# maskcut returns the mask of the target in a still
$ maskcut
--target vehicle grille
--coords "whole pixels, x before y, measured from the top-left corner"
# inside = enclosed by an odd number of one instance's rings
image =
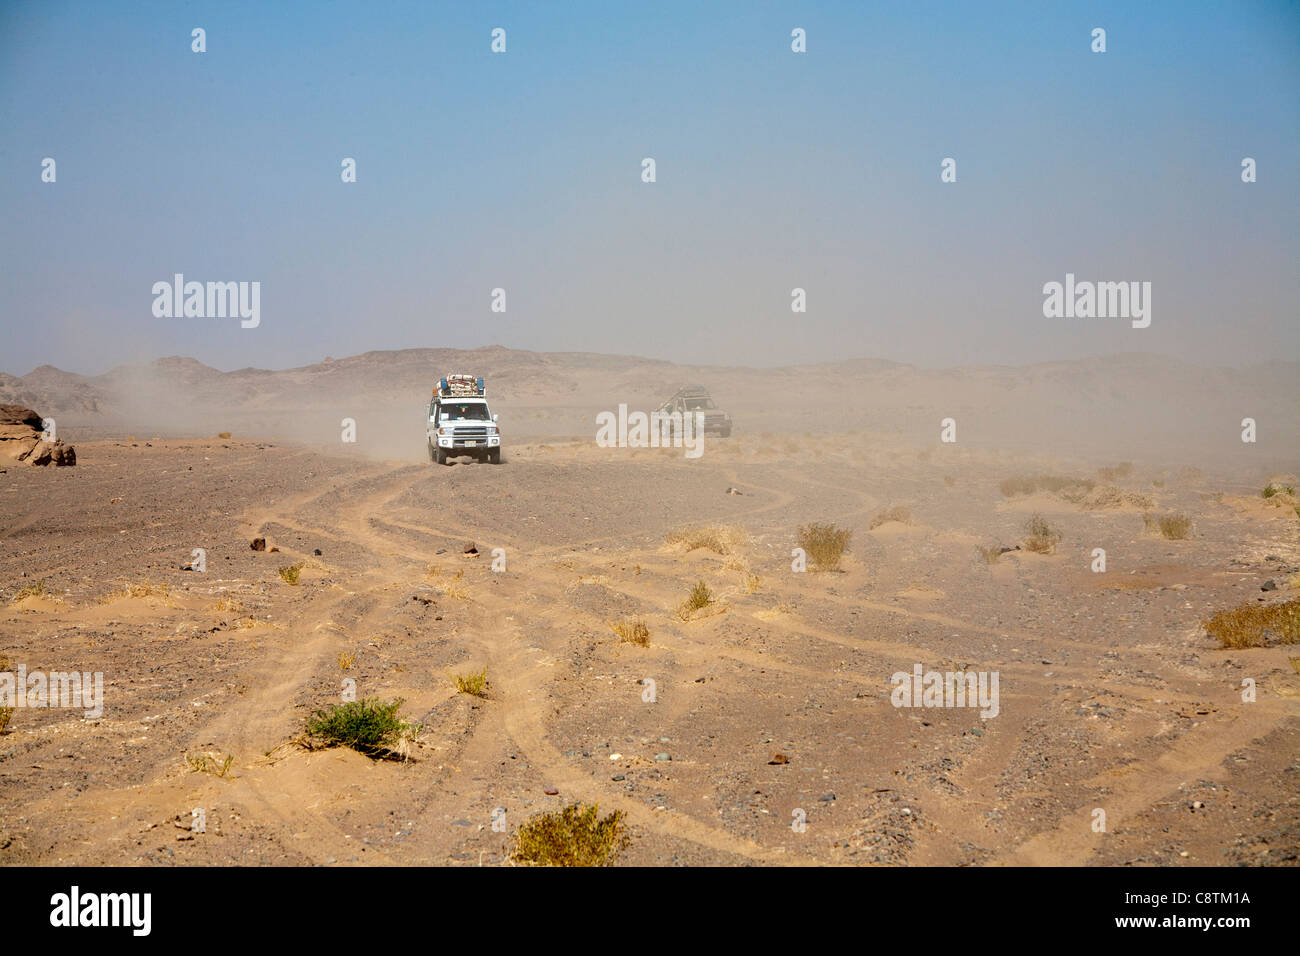
[[[455,427],[453,434],[453,439],[455,443],[460,443],[466,441],[475,441],[481,443],[486,442],[488,435],[488,431],[486,427]]]

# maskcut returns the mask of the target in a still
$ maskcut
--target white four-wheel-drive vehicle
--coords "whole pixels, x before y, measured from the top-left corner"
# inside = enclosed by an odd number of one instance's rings
[[[450,457],[468,456],[495,464],[500,463],[501,443],[496,414],[491,414],[486,398],[483,378],[462,374],[446,375],[433,390],[433,396],[429,406],[426,433],[430,460],[444,465]]]

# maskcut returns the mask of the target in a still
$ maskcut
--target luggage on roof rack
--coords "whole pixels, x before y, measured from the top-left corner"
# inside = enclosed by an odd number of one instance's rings
[[[483,378],[465,374],[449,374],[440,381],[435,393],[441,397],[481,397],[485,395],[485,387]]]

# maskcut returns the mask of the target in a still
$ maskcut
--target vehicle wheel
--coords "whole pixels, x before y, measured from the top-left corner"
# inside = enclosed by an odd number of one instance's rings
[[[488,460],[493,464],[500,464],[501,460],[501,452],[499,448],[493,448],[488,453]]]
[[[435,462],[440,465],[447,465],[447,454],[445,450],[439,447],[435,449]]]
[[[426,440],[428,455],[430,461],[436,461],[436,456],[435,447],[430,441]]]

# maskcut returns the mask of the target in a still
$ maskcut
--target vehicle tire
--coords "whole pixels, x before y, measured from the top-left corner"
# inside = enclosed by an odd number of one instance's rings
[[[439,447],[435,449],[435,462],[440,465],[446,465],[448,460],[446,451]]]
[[[428,455],[431,462],[436,462],[436,456],[435,447],[431,441],[426,440]]]
[[[500,448],[493,448],[488,453],[488,461],[492,464],[500,464],[501,460],[501,452]]]

